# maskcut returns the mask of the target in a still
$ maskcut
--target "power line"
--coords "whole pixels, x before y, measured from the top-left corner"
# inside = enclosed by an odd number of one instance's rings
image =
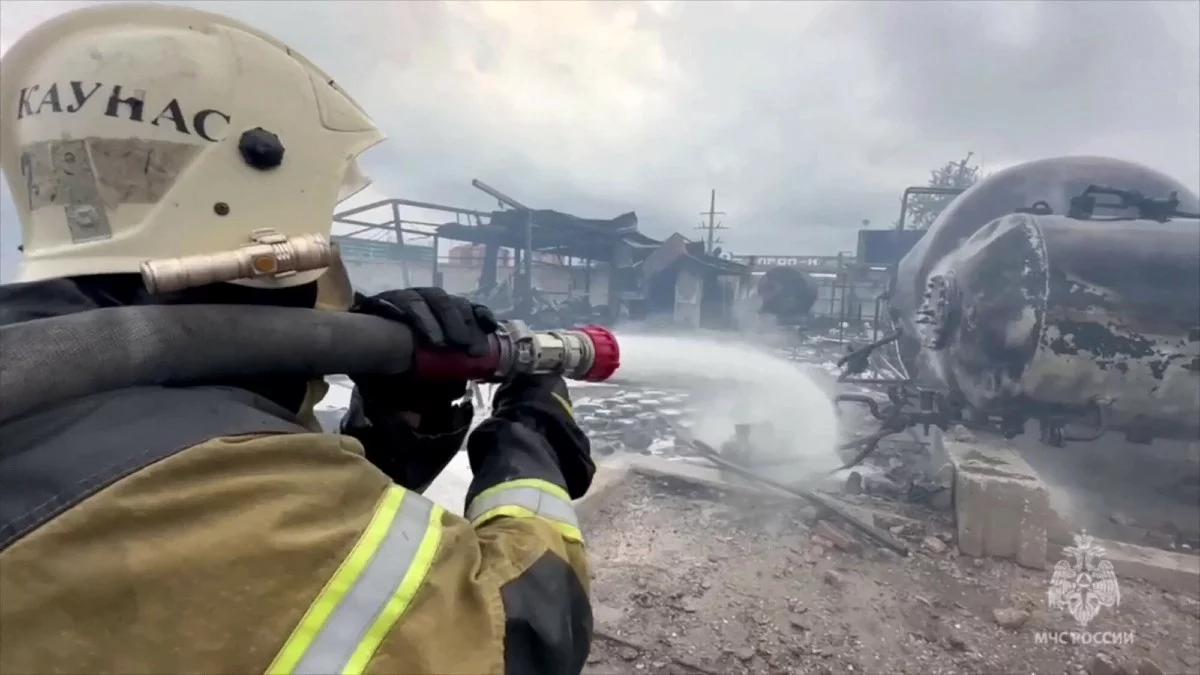
[[[699,213],[703,216],[708,216],[708,224],[702,223],[695,229],[702,230],[707,230],[707,239],[706,252],[711,256],[714,249],[714,243],[720,243],[719,239],[714,240],[714,232],[718,230],[731,229],[723,226],[721,221],[715,221],[715,216],[720,215],[725,215],[727,213],[715,210],[715,188],[711,190],[710,199],[710,207],[708,211]]]

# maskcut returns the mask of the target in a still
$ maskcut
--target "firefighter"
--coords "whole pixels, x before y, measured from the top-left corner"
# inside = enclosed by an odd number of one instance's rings
[[[561,378],[525,376],[497,389],[491,415],[466,441],[473,478],[461,518],[419,494],[459,449],[473,414],[462,382],[427,383],[400,376],[362,376],[342,434],[319,433],[310,412],[319,390],[288,376],[106,391],[36,410],[0,425],[0,672],[7,673],[489,673],[579,672],[592,634],[585,550],[571,503],[589,488],[594,467]],[[173,6],[105,5],[62,15],[29,32],[0,61],[0,158],[23,224],[24,256],[18,283],[0,286],[0,324],[121,305],[223,303],[350,309],[406,323],[423,345],[476,354],[497,326],[489,311],[436,289],[409,289],[350,300],[344,280],[331,268],[152,294],[137,274],[142,261],[230,251],[262,238],[330,233],[333,205],[365,184],[355,158],[384,138],[362,109],[322,71],[274,38],[222,16]]]

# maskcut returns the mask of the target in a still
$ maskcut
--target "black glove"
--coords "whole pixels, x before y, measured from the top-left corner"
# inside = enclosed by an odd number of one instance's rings
[[[495,317],[487,307],[473,303],[464,297],[451,295],[436,286],[389,291],[368,297],[356,294],[356,304],[351,311],[395,320],[411,328],[419,345],[463,351],[472,356],[484,356],[488,350],[488,338],[498,327]]]
[[[466,381],[419,381],[411,374],[396,375],[353,375],[355,388],[350,409],[343,421],[342,432],[363,442],[367,459],[401,485],[419,491],[425,489],[460,449],[474,413],[470,400],[461,401],[466,390]],[[461,351],[474,356],[486,353],[489,335],[496,330],[497,324],[489,309],[437,288],[415,288],[385,292],[371,297],[357,296],[353,312],[369,314],[401,322],[411,329],[418,346]]]
[[[482,424],[469,443],[470,462],[476,479],[473,491],[516,477],[542,478],[558,484],[560,480],[554,474],[561,473],[561,482],[572,499],[581,497],[590,486],[595,469],[590,453],[589,439],[575,422],[568,391],[564,380],[556,375],[517,376],[500,386],[494,395],[492,418]]]

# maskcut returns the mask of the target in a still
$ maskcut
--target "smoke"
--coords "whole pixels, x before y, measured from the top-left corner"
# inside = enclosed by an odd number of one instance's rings
[[[755,292],[746,297],[735,299],[732,310],[737,331],[744,340],[749,343],[782,347],[795,342],[795,330],[780,325],[777,315],[762,312],[763,299]]]
[[[679,388],[690,393],[695,415],[692,431],[694,436],[717,449],[734,435],[735,424],[754,424],[752,463],[769,464],[773,478],[792,483],[835,468],[841,463],[837,454],[838,424],[832,400],[813,377],[795,364],[743,343],[706,339],[620,333],[621,365],[614,380],[621,383]]]

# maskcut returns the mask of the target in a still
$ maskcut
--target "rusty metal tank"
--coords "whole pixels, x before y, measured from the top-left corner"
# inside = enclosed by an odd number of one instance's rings
[[[900,263],[890,299],[891,320],[903,331],[898,345],[900,361],[919,386],[942,391],[982,412],[1019,421],[1031,417],[1087,418],[1105,429],[1124,430],[1139,441],[1155,437],[1198,438],[1200,425],[1200,222],[1192,218],[1147,218],[1138,208],[1107,210],[1094,216],[1072,213],[1072,202],[1094,185],[1137,191],[1156,200],[1177,194],[1178,211],[1196,213],[1200,206],[1194,193],[1175,180],[1146,167],[1114,159],[1077,157],[1044,160],[1016,166],[983,180],[955,200]]]
[[[809,311],[817,300],[817,287],[811,279],[804,271],[791,267],[773,267],[765,273],[757,285],[756,292],[761,301],[760,312],[775,315],[781,324],[790,325],[799,322]]]

